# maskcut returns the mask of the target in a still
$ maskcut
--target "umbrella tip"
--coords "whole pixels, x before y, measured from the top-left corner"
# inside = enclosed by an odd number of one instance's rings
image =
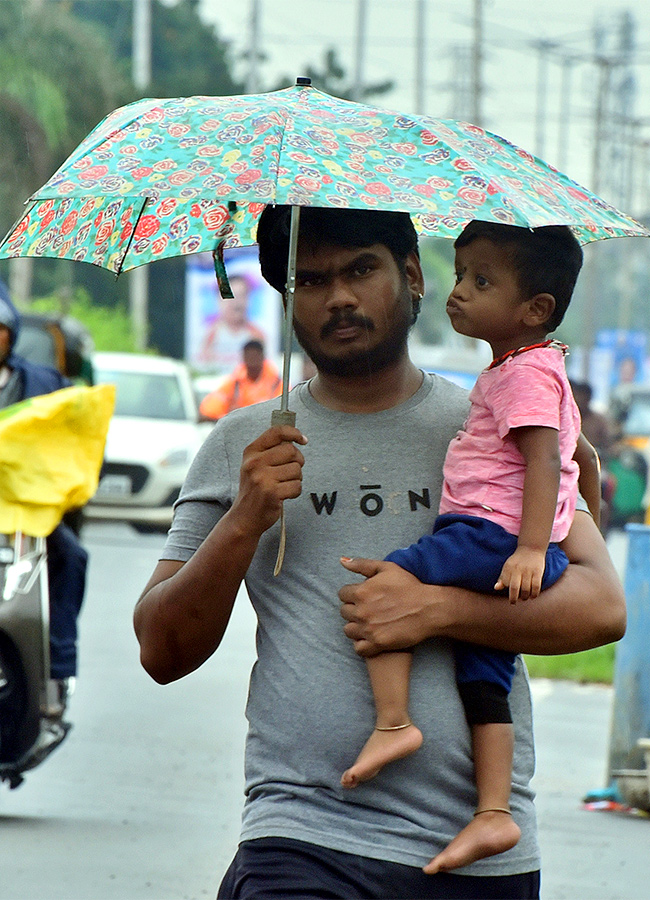
[[[296,79],[296,86],[311,86],[311,78],[303,76],[298,76]]]

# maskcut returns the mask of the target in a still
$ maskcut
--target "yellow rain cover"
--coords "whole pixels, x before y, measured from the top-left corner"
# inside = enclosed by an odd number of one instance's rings
[[[81,386],[66,388],[17,403],[0,411],[0,533],[8,534],[18,531],[34,536],[47,536],[54,530],[67,510],[83,506],[95,493],[103,457],[107,433],[115,402],[115,388],[112,384],[92,387]]]

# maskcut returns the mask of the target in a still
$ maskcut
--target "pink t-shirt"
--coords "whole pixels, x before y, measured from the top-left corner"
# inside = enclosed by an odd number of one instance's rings
[[[558,430],[561,459],[561,474],[556,513],[550,541],[559,542],[568,534],[574,514],[577,494],[578,464],[572,459],[580,431],[580,417],[566,374],[562,352],[552,346],[526,351],[482,372],[470,394],[471,408],[464,427],[450,443],[444,466],[444,481],[440,512],[479,516],[494,521],[515,536],[520,530],[525,469],[524,459],[509,434],[511,429],[524,426],[544,426]]]

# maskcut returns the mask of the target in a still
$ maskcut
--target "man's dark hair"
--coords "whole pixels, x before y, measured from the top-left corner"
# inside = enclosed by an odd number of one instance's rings
[[[302,207],[300,214],[300,242],[339,246],[348,248],[365,247],[378,243],[386,246],[395,260],[401,273],[405,273],[406,260],[410,252],[418,252],[417,234],[408,213],[360,209],[312,207]],[[264,209],[259,221],[257,239],[262,276],[280,293],[285,293],[289,247],[290,215],[291,207],[286,205],[269,206]]]
[[[465,247],[478,238],[483,238],[509,250],[520,288],[529,298],[541,293],[550,293],[555,299],[555,310],[545,325],[549,333],[559,326],[567,310],[583,261],[582,248],[568,226],[545,226],[532,229],[489,222],[473,220],[465,228],[454,244],[455,248]]]
[[[245,343],[242,347],[242,353],[248,350],[256,350],[264,355],[264,346],[262,342],[256,339],[251,339]]]

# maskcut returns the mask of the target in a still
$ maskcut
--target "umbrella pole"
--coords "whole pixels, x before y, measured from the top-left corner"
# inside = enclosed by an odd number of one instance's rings
[[[296,414],[288,408],[288,397],[290,382],[290,367],[293,336],[293,319],[296,273],[296,264],[300,211],[300,206],[294,205],[291,209],[288,261],[285,304],[284,341],[283,382],[280,408],[272,411],[272,426],[288,425],[295,426]],[[284,508],[282,503],[280,518],[281,531],[277,558],[274,569],[274,576],[278,575],[282,567],[286,543],[286,532]]]

